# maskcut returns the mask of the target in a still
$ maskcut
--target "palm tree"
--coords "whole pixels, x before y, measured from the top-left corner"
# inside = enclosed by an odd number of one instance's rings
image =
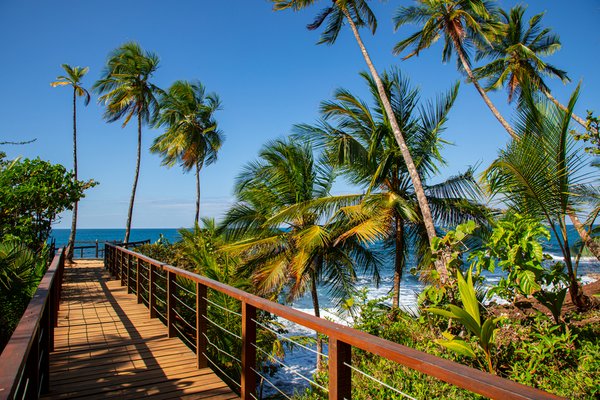
[[[317,287],[322,284],[329,289],[330,297],[338,299],[340,304],[352,295],[356,275],[354,265],[359,263],[364,270],[373,272],[374,278],[378,282],[377,258],[355,235],[339,240],[343,228],[343,214],[329,216],[305,205],[327,196],[334,178],[334,173],[327,165],[314,163],[311,148],[292,140],[286,141],[279,140],[268,144],[261,150],[259,161],[248,164],[237,180],[235,189],[238,201],[227,214],[222,224],[229,237],[238,242],[226,247],[230,251],[243,252],[246,264],[245,269],[251,271],[252,280],[259,295],[275,297],[285,288],[287,292],[287,301],[293,301],[310,290],[315,315],[320,318],[320,308]],[[317,352],[322,353],[322,342],[317,340]],[[322,367],[320,354],[317,358],[318,368]]]
[[[380,77],[361,38],[358,28],[367,26],[374,34],[377,26],[377,21],[366,0],[333,0],[330,6],[325,8],[307,28],[311,30],[318,29],[324,22],[326,26],[319,43],[333,44],[337,38],[342,26],[346,22],[350,27],[376,86],[395,138],[398,144],[403,158],[407,167],[410,178],[413,184],[429,241],[430,243],[436,236],[436,231],[430,209],[421,180],[400,127],[393,112],[391,103],[387,97]],[[280,10],[291,8],[296,11],[302,10],[316,2],[315,0],[273,0],[275,10]],[[436,268],[443,282],[448,279],[448,272],[444,262],[436,262]]]
[[[569,131],[569,121],[578,93],[578,88],[571,98],[565,114],[561,109],[542,103],[536,104],[531,93],[523,92],[524,99],[519,115],[520,123],[516,126],[521,140],[513,140],[484,173],[484,178],[492,195],[501,194],[504,202],[512,209],[520,213],[545,220],[558,240],[567,270],[570,296],[574,304],[581,309],[586,307],[588,300],[580,289],[577,279],[577,266],[573,263],[567,230],[566,217],[576,210],[580,199],[574,194],[589,178],[582,170],[586,162],[575,149]]]
[[[444,62],[449,61],[454,51],[458,55],[459,69],[463,69],[481,96],[496,118],[513,138],[517,138],[515,132],[492,103],[487,94],[478,82],[471,68],[471,64],[467,50],[472,44],[472,38],[478,38],[480,42],[489,42],[488,36],[497,34],[498,27],[494,20],[494,11],[489,0],[418,0],[419,5],[399,8],[394,18],[396,29],[408,23],[416,23],[422,25],[422,29],[396,44],[393,51],[397,55],[409,47],[413,47],[413,51],[403,58],[406,59],[419,54],[421,50],[428,48],[443,35],[444,39],[444,46],[442,56]]]
[[[503,35],[498,36],[491,46],[483,46],[475,59],[492,58],[490,63],[473,71],[477,79],[487,78],[488,82],[485,89],[489,91],[505,86],[508,91],[508,102],[512,101],[515,94],[519,94],[523,85],[529,84],[536,90],[541,92],[558,107],[564,111],[568,109],[552,96],[550,90],[544,81],[544,77],[558,77],[564,84],[570,81],[566,72],[544,62],[541,57],[555,53],[561,46],[559,36],[550,33],[550,29],[540,27],[543,13],[532,16],[526,28],[524,17],[526,7],[519,5],[512,8],[508,14],[505,10],[500,10],[501,21],[504,26]],[[586,120],[572,113],[572,118],[582,126],[587,127]]]
[[[159,60],[158,56],[151,52],[146,52],[136,42],[128,42],[116,49],[110,54],[101,78],[95,83],[93,89],[100,94],[99,101],[104,103],[106,107],[104,117],[109,123],[124,118],[122,126],[126,127],[132,117],[137,116],[138,131],[136,168],[128,212],[124,242],[129,242],[133,209],[139,174],[141,155],[142,125],[153,122],[158,114],[159,106],[156,95],[162,92],[158,87],[150,82],[153,74],[158,68]]]
[[[361,73],[372,95],[372,105],[343,89],[338,89],[335,94],[335,100],[322,103],[321,110],[326,120],[319,125],[300,125],[295,128],[301,137],[315,141],[330,163],[338,167],[351,183],[365,188],[367,193],[362,204],[356,207],[356,212],[362,214],[363,220],[353,229],[358,230],[370,225],[374,234],[382,233],[385,249],[393,254],[394,263],[393,306],[399,306],[400,284],[406,263],[413,245],[417,250],[418,264],[424,264],[429,247],[427,235],[416,199],[415,191],[386,115],[374,81],[367,73]],[[440,152],[442,143],[441,134],[445,129],[447,118],[458,92],[458,84],[434,103],[419,107],[419,94],[397,70],[381,75],[388,99],[392,102],[395,117],[399,121],[420,176],[425,178],[434,176],[443,162]],[[472,218],[485,223],[485,211],[471,199],[477,198],[478,188],[471,170],[437,184],[423,185],[436,222],[442,226],[453,226]],[[332,119],[337,124],[331,125]]]
[[[90,94],[81,84],[81,79],[89,72],[89,67],[73,67],[67,64],[62,64],[62,67],[67,74],[58,76],[56,81],[49,84],[53,87],[62,86],[71,86],[73,90],[73,170],[74,174],[73,178],[76,182],[78,178],[77,149],[77,124],[76,117],[77,113],[76,106],[76,97],[84,97],[84,105],[88,105],[90,101]],[[74,202],[71,229],[68,244],[69,251],[67,255],[67,260],[72,260],[73,254],[73,247],[75,242],[76,236],[78,206],[78,202]]]
[[[166,127],[165,133],[156,138],[150,151],[161,154],[163,158],[163,165],[172,166],[179,161],[185,172],[195,168],[197,195],[196,199],[195,224],[199,223],[200,203],[200,171],[204,165],[209,165],[215,162],[224,138],[222,132],[217,129],[217,123],[213,117],[214,112],[220,108],[220,100],[215,93],[206,94],[204,86],[199,82],[176,81],[161,100],[160,105],[161,110],[157,125]]]

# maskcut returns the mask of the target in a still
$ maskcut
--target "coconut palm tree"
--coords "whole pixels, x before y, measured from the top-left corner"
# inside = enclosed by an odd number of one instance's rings
[[[571,81],[566,72],[543,61],[540,57],[554,54],[561,46],[559,37],[551,32],[550,28],[541,28],[541,22],[544,14],[540,13],[534,16],[526,23],[524,16],[526,7],[518,5],[511,9],[509,13],[500,9],[501,22],[504,26],[503,35],[498,36],[491,46],[482,46],[475,59],[492,58],[490,63],[473,71],[477,79],[487,78],[486,90],[495,90],[503,86],[507,87],[509,103],[513,100],[515,94],[519,95],[522,85],[529,83],[534,89],[540,92],[565,112],[567,108],[552,96],[549,88],[544,81],[544,77],[557,77],[564,83]],[[572,113],[572,118],[582,126],[587,127],[586,120]]]
[[[159,59],[155,53],[144,51],[136,42],[127,42],[115,50],[110,54],[105,68],[100,79],[95,83],[93,88],[100,96],[98,101],[105,104],[104,118],[109,122],[114,122],[123,118],[122,128],[126,126],[134,116],[137,117],[138,129],[136,166],[126,225],[126,230],[124,242],[129,242],[133,210],[140,169],[142,133],[142,125],[154,122],[160,107],[156,96],[163,91],[149,81],[158,67]]]
[[[194,168],[196,177],[196,199],[195,224],[199,223],[200,203],[200,171],[204,165],[209,165],[217,161],[217,155],[224,139],[222,132],[217,128],[217,123],[213,116],[214,112],[220,108],[220,100],[215,93],[206,93],[204,86],[199,82],[176,81],[162,98],[160,102],[161,111],[156,125],[165,127],[165,132],[154,140],[151,151],[158,153],[163,157],[163,165],[172,166],[179,162],[185,171],[189,171]]]
[[[317,317],[321,315],[317,286],[322,285],[327,287],[331,298],[337,298],[340,304],[354,293],[355,263],[374,274],[374,279],[378,281],[377,257],[360,242],[356,234],[340,240],[341,233],[344,229],[342,214],[328,215],[302,205],[327,196],[334,178],[334,172],[327,165],[315,163],[311,149],[292,140],[279,140],[265,145],[261,151],[259,161],[248,164],[237,179],[235,192],[239,200],[226,215],[222,224],[230,238],[239,241],[225,248],[229,251],[244,252],[245,268],[250,271],[254,285],[259,295],[276,297],[284,288],[287,293],[287,301],[293,301],[307,292],[311,294],[314,312]],[[318,339],[317,350],[321,354],[323,344]],[[322,367],[320,354],[317,358],[318,368]]]
[[[387,118],[374,81],[367,73],[361,73],[373,97],[370,104],[344,89],[338,89],[334,96],[335,100],[322,103],[321,110],[326,120],[318,125],[298,125],[295,131],[304,138],[315,141],[330,163],[341,169],[341,173],[353,184],[365,188],[367,195],[355,211],[362,215],[362,221],[348,234],[371,225],[373,233],[381,234],[386,249],[393,255],[394,265],[393,306],[399,306],[400,284],[405,266],[413,247],[417,249],[417,262],[423,264],[429,248],[428,239],[409,174]],[[444,161],[440,153],[443,142],[441,138],[449,113],[458,93],[458,84],[435,102],[420,106],[419,92],[411,87],[407,79],[403,79],[397,69],[381,75],[385,90],[393,106],[394,114],[400,125],[420,176],[424,178],[424,187],[436,224],[443,226],[453,226],[471,219],[485,223],[485,210],[474,201],[478,196],[478,188],[471,170],[437,184],[428,185],[425,180],[434,176]]]
[[[429,241],[436,237],[436,231],[428,202],[427,201],[421,180],[402,132],[393,112],[391,103],[387,97],[380,77],[364,44],[358,29],[367,26],[374,34],[377,26],[377,21],[375,16],[365,0],[333,0],[307,27],[311,30],[315,30],[325,24],[325,29],[318,43],[334,44],[344,23],[349,25],[366,63],[369,71],[375,83],[393,132],[408,170],[410,178],[413,184]],[[290,8],[296,11],[301,10],[313,4],[317,0],[273,0],[275,10],[281,10]],[[436,263],[436,268],[444,283],[448,278],[448,273],[445,263],[441,261]]]
[[[566,218],[577,210],[580,200],[574,193],[589,180],[589,176],[582,171],[587,161],[581,157],[574,146],[569,130],[569,121],[578,93],[578,88],[571,98],[566,113],[557,107],[546,103],[536,103],[532,94],[524,91],[524,100],[519,112],[519,123],[516,127],[521,140],[513,140],[484,173],[484,178],[492,195],[502,195],[502,200],[509,208],[521,213],[545,220],[557,239],[563,256],[569,280],[569,293],[574,304],[581,309],[587,306],[588,300],[580,289],[577,279],[577,266],[573,262],[567,229]]]
[[[72,101],[73,105],[73,165],[74,181],[77,181],[78,177],[77,150],[77,116],[76,101],[77,97],[83,97],[85,107],[90,103],[90,94],[81,84],[81,79],[89,72],[89,67],[73,67],[67,64],[61,64],[67,75],[59,75],[56,80],[50,84],[52,87],[63,86],[71,86],[73,89],[73,97]],[[68,244],[69,253],[66,255],[68,260],[72,260],[73,254],[73,247],[75,242],[76,236],[78,206],[78,202],[74,202],[73,209],[71,229]]]
[[[496,35],[499,27],[495,21],[495,11],[489,0],[418,0],[419,5],[399,8],[394,18],[396,30],[407,23],[416,23],[421,25],[422,29],[396,44],[393,51],[396,55],[402,53],[405,49],[412,47],[413,51],[403,58],[406,59],[417,55],[424,49],[428,48],[440,38],[444,36],[444,45],[442,55],[442,61],[448,62],[454,51],[458,58],[459,68],[465,71],[469,79],[474,85],[486,104],[500,123],[513,138],[517,137],[513,129],[501,115],[477,80],[472,68],[467,48],[472,45],[472,39],[477,37],[479,42],[489,42],[488,36]]]

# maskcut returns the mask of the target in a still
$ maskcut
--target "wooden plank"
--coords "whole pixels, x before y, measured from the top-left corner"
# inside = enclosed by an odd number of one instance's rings
[[[209,368],[197,369],[197,356],[177,338],[169,338],[167,329],[159,319],[150,319],[148,311],[143,304],[138,304],[138,296],[127,294],[129,288],[120,286],[120,281],[109,281],[109,272],[103,270],[101,262],[76,264],[67,271],[63,295],[64,301],[58,316],[58,326],[55,333],[56,347],[50,358],[50,391],[45,398],[83,398],[87,399],[106,398],[134,399],[151,396],[158,399],[177,398],[219,399],[225,400],[238,398],[234,392]],[[112,258],[125,264],[123,270],[137,268],[138,261],[131,256],[121,257]],[[127,274],[126,279],[133,275]]]

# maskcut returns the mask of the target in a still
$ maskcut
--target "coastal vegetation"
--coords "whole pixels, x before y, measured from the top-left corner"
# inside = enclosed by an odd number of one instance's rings
[[[585,251],[600,260],[599,231],[595,223],[600,211],[598,183],[599,121],[591,111],[585,121],[573,112],[581,89],[576,87],[565,106],[552,96],[547,76],[569,83],[568,73],[543,60],[560,49],[560,38],[542,25],[542,13],[528,18],[525,5],[502,11],[492,0],[418,0],[414,6],[401,6],[392,18],[397,29],[414,22],[419,30],[397,42],[392,52],[410,59],[443,38],[442,62],[456,57],[459,72],[473,85],[511,139],[489,165],[475,166],[448,178],[443,155],[452,108],[460,94],[460,83],[449,82],[449,90],[427,102],[397,66],[377,71],[360,34],[362,27],[375,34],[378,22],[367,0],[336,0],[327,4],[308,26],[309,31],[324,28],[318,43],[334,45],[343,26],[348,24],[369,70],[359,74],[369,97],[341,88],[321,103],[319,121],[294,125],[289,136],[264,143],[255,160],[244,165],[234,184],[235,201],[220,221],[200,217],[201,169],[216,162],[225,139],[215,115],[221,108],[220,97],[196,80],[176,80],[166,91],[153,84],[160,58],[131,41],[110,52],[105,69],[93,87],[108,122],[122,121],[123,128],[137,118],[136,166],[123,241],[129,242],[141,163],[143,125],[160,131],[150,149],[169,167],[179,164],[185,172],[194,171],[196,195],[193,229],[181,229],[179,243],[163,241],[136,248],[143,254],[269,299],[289,303],[309,295],[314,316],[323,317],[322,294],[326,292],[340,315],[350,316],[348,324],[365,332],[509,379],[570,398],[593,398],[600,395],[600,310],[597,285],[584,287],[577,269]],[[65,209],[74,209],[70,245],[76,240],[77,203],[95,182],[77,180],[77,95],[89,103],[90,95],[80,82],[88,69],[63,65],[66,73],[51,85],[73,87],[73,172],[41,160],[0,160],[0,307],[1,346],[21,313],[46,266],[46,244],[54,218]],[[352,365],[383,383],[417,398],[478,398],[468,392],[361,351],[353,351]],[[259,315],[261,348],[260,371],[273,375],[286,349],[276,334],[288,333],[277,319],[266,313]],[[238,331],[241,305],[227,296],[210,292],[210,319],[225,330]],[[424,284],[415,312],[407,312],[401,301],[401,283],[408,268]],[[384,264],[392,263],[393,281],[388,298],[373,299],[361,288],[360,277],[379,285]],[[399,394],[382,390],[380,383],[355,375],[355,399],[390,399]],[[327,382],[324,338],[318,336],[299,339],[317,350],[315,381]],[[501,115],[487,92],[506,87],[512,120]],[[213,348],[210,354],[227,376],[239,377],[240,366]],[[241,344],[209,327],[215,346],[238,355]],[[316,0],[273,0],[274,10],[304,10]],[[331,188],[340,177],[356,188],[355,193],[338,195]],[[555,259],[544,253],[544,245],[551,237],[557,242],[562,257]],[[315,386],[294,395],[301,399],[323,398],[322,390]],[[568,223],[575,227],[580,241],[568,236]],[[498,282],[487,279],[495,270],[502,273]]]

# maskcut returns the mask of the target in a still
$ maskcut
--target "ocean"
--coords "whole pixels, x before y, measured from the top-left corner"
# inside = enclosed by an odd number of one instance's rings
[[[290,394],[295,390],[301,391],[308,386],[308,382],[297,374],[310,378],[316,369],[314,353],[300,348],[291,352],[287,352],[283,362],[287,366],[281,368],[275,375],[269,378],[273,383]],[[375,286],[370,276],[358,276],[358,287],[367,289],[369,299],[381,298],[388,295],[393,283],[393,264],[390,259],[381,272],[381,281],[379,286]],[[100,244],[105,241],[123,241],[125,229],[77,229],[77,244],[93,244],[97,239]],[[401,284],[400,300],[402,307],[409,309],[415,309],[418,295],[424,286],[418,278],[405,271]],[[180,237],[177,229],[132,229],[130,236],[131,242],[146,240],[153,242],[157,241],[161,236],[171,242],[179,241]],[[320,288],[319,292],[321,311],[323,317],[345,324],[350,323],[344,317],[340,317],[334,309],[335,301],[329,294],[325,288]],[[591,277],[600,275],[600,262],[593,257],[583,257],[579,265],[579,274],[583,283],[588,283],[595,280]],[[281,321],[287,329],[289,337],[301,335],[314,336],[314,332],[303,327],[285,321]],[[310,295],[308,294],[293,303],[292,307],[310,314],[314,314]],[[557,260],[562,259],[559,245],[554,237],[544,245],[544,251]],[[57,246],[64,246],[68,241],[69,229],[54,229],[50,237],[56,241]],[[496,283],[501,277],[500,272],[493,273],[486,273],[486,280],[489,285]],[[570,227],[568,232],[570,243],[576,243],[578,235],[574,228]],[[264,395],[275,394],[273,389],[268,388],[266,383]],[[88,249],[84,256],[91,257],[96,249]],[[413,266],[407,265],[407,271]]]

